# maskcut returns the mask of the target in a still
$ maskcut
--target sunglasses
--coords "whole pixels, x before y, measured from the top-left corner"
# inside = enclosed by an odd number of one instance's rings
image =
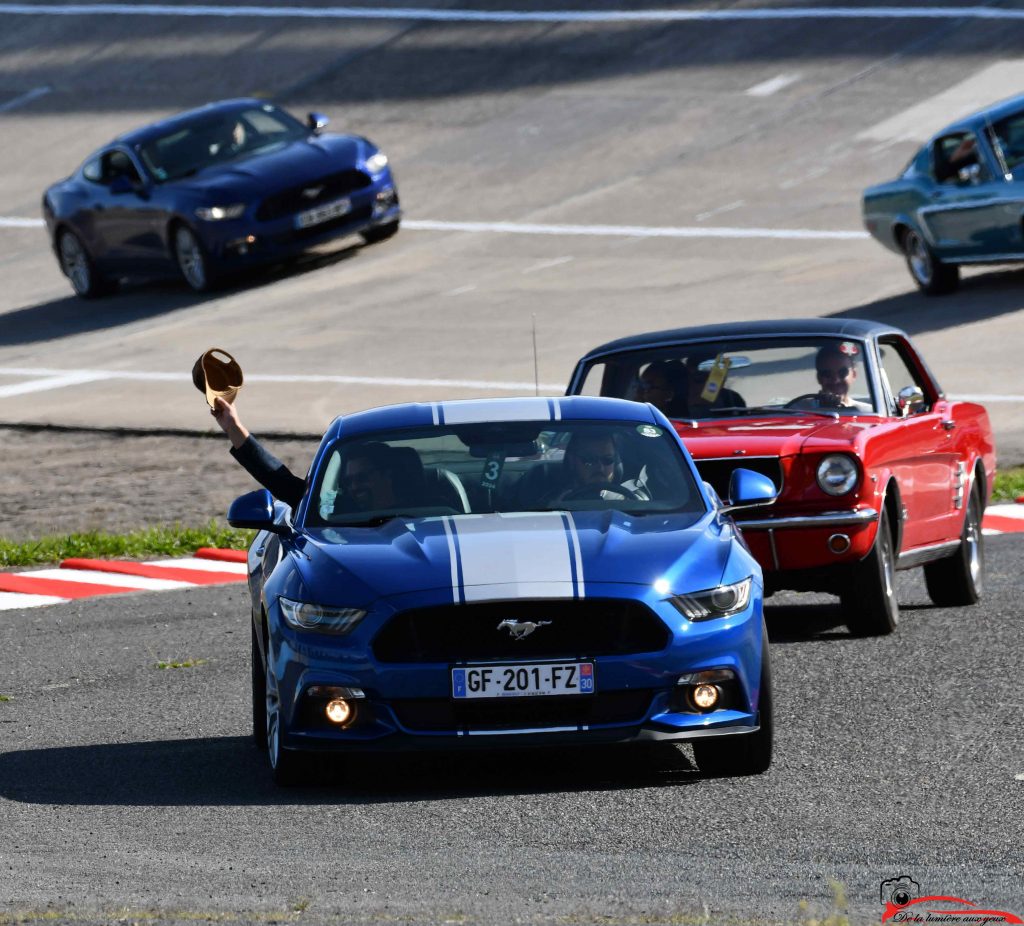
[[[581,456],[579,459],[583,466],[589,469],[613,467],[617,461],[616,457],[612,455],[602,455],[600,456]]]
[[[818,369],[817,374],[819,378],[828,379],[842,379],[847,377],[850,372],[850,368],[845,366],[834,369]]]

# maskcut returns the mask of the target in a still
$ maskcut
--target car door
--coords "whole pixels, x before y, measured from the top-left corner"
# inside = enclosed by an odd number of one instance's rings
[[[916,355],[905,339],[896,335],[889,335],[879,339],[878,345],[881,377],[888,414],[897,419],[898,441],[891,444],[886,465],[897,479],[905,512],[901,549],[905,550],[947,540],[956,512],[954,502],[958,459],[947,412],[947,404],[938,393],[936,386],[916,360]],[[901,410],[897,401],[902,389],[916,386],[924,400]]]
[[[163,211],[153,198],[152,187],[131,154],[123,148],[114,148],[104,153],[101,158],[103,184],[107,194],[101,208],[103,233],[111,261],[122,269],[143,271],[152,269],[164,256],[161,231],[163,224]]]
[[[1020,252],[1024,244],[1021,233],[1019,203],[1015,208],[1008,195],[1009,187],[986,137],[969,131],[960,131],[937,138],[932,145],[932,184],[926,202],[918,212],[937,256],[948,258],[982,258],[987,256]]]

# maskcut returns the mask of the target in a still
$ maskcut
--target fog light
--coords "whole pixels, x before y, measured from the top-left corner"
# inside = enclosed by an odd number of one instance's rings
[[[844,553],[850,548],[851,542],[847,534],[837,533],[832,535],[828,539],[827,544],[830,550],[835,554],[840,554]]]
[[[703,684],[696,687],[693,692],[692,697],[695,705],[702,710],[709,710],[718,702],[720,695],[720,690],[716,685]]]
[[[344,726],[351,722],[354,716],[354,707],[347,701],[339,697],[328,702],[325,709],[326,716],[331,722],[340,726]]]

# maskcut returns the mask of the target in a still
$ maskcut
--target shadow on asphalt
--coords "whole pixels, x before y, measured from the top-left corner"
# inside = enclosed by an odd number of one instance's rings
[[[863,318],[893,325],[914,336],[934,331],[990,320],[1017,312],[1024,306],[1024,270],[1002,268],[991,272],[968,276],[963,279],[957,293],[942,297],[929,297],[919,293],[907,277],[908,291],[900,295],[859,305],[831,314],[833,318]]]
[[[116,293],[96,300],[83,300],[73,295],[5,313],[0,331],[0,347],[37,343],[113,328],[191,308],[224,296],[228,296],[332,266],[355,257],[366,245],[350,244],[338,250],[306,254],[285,263],[257,268],[245,275],[231,277],[211,293],[197,293],[188,289],[184,283],[171,278],[145,281],[123,281]]]
[[[31,804],[149,806],[236,806],[289,804],[368,804],[457,799],[471,796],[616,790],[676,786],[702,780],[686,751],[666,743],[531,750],[326,757],[311,767],[309,787],[281,788],[272,784],[265,754],[255,749],[249,737],[219,737],[16,751],[0,755],[0,798]]]
[[[764,607],[764,615],[770,642],[774,644],[787,644],[805,642],[812,640],[854,639],[846,625],[838,600],[833,603],[793,604],[771,604],[770,598]]]

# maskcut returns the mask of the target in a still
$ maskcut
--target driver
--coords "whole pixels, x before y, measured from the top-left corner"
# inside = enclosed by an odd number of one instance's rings
[[[599,498],[619,500],[629,498],[648,500],[649,496],[635,481],[623,482],[623,467],[616,439],[612,433],[597,431],[587,431],[574,434],[567,445],[563,462],[564,483],[548,497],[548,503],[571,498]]]
[[[827,344],[818,350],[815,359],[816,375],[821,389],[813,399],[819,407],[840,408],[852,408],[861,411],[872,411],[871,405],[854,400],[850,394],[853,384],[857,377],[856,362],[857,346],[851,342]]]

